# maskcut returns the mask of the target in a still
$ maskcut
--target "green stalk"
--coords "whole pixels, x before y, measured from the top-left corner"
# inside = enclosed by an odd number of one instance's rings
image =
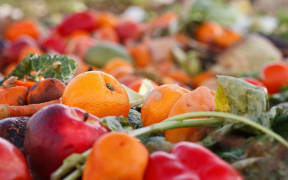
[[[160,123],[155,124],[138,129],[132,131],[128,133],[130,135],[135,137],[149,133],[166,130],[178,128],[192,127],[197,126],[203,126],[215,124],[222,122],[224,121],[218,118],[200,118],[198,119],[191,119],[183,120],[179,121],[179,120],[168,121],[164,121]]]
[[[268,135],[272,137],[283,145],[288,148],[288,142],[283,138],[279,135],[271,130],[251,120],[241,116],[235,115],[230,113],[216,112],[194,112],[190,113],[187,113],[179,115],[167,119],[164,121],[182,121],[185,119],[199,117],[212,117],[223,118],[231,120],[236,122],[240,122],[244,124],[252,127],[263,132],[263,133]]]

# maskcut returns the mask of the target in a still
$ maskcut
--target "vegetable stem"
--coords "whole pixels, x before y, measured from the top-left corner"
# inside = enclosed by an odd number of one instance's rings
[[[153,132],[167,130],[171,129],[189,127],[198,126],[202,126],[216,124],[221,122],[224,121],[218,118],[201,118],[199,119],[190,119],[184,120],[178,121],[180,120],[168,121],[164,121],[160,123],[154,124],[150,126],[145,127],[129,132],[128,134],[132,136],[138,136]]]
[[[187,113],[175,116],[172,117],[165,120],[166,121],[182,121],[185,119],[197,117],[210,117],[223,118],[231,120],[236,122],[240,122],[244,124],[248,125],[256,129],[261,131],[265,134],[269,135],[282,144],[286,147],[288,148],[288,142],[283,138],[279,135],[271,130],[251,120],[241,116],[235,115],[230,113],[216,112],[194,112],[190,113]]]

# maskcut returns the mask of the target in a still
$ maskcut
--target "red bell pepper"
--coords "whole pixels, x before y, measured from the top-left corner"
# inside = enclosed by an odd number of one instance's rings
[[[58,26],[57,31],[59,34],[65,37],[70,35],[74,32],[79,31],[85,31],[90,32],[94,30],[95,30],[96,26],[93,14],[90,12],[81,12],[79,13],[75,13],[68,17]]]
[[[172,150],[170,154],[165,152],[155,152],[151,154],[149,158],[149,162],[145,174],[145,180],[243,180],[242,176],[232,167],[227,163],[209,150],[202,146],[194,143],[186,142],[182,142],[175,145]]]

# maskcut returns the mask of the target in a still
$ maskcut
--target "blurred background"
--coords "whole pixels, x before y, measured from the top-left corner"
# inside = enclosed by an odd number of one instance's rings
[[[99,11],[108,11],[117,14],[123,14],[127,16],[135,17],[141,20],[148,20],[167,11],[174,11],[188,17],[201,21],[202,19],[209,20],[218,21],[223,24],[230,26],[241,31],[249,25],[253,30],[262,31],[270,31],[276,23],[283,25],[284,24],[288,24],[288,0],[275,0],[271,1],[267,0],[68,0],[13,0],[0,0],[0,29],[2,32],[5,25],[5,21],[16,20],[25,18],[38,20],[45,24],[52,25],[58,24],[62,19],[64,15],[89,9],[93,9]],[[203,16],[199,16],[199,13],[194,11],[196,6],[200,10]]]

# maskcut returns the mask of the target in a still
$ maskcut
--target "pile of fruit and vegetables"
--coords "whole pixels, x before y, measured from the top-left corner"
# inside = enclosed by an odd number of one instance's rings
[[[105,5],[110,8],[104,1],[89,2],[87,7],[64,15],[57,12],[57,18],[50,13],[45,17],[31,18],[24,16],[19,8],[6,4],[0,7],[0,180],[7,180],[153,180],[283,180],[288,178],[288,64],[285,59],[288,55],[288,14],[271,12],[271,14],[256,13],[254,1],[195,0],[174,2],[152,5],[145,1],[130,3],[121,13],[96,9]],[[121,2],[108,1],[124,6]]]

